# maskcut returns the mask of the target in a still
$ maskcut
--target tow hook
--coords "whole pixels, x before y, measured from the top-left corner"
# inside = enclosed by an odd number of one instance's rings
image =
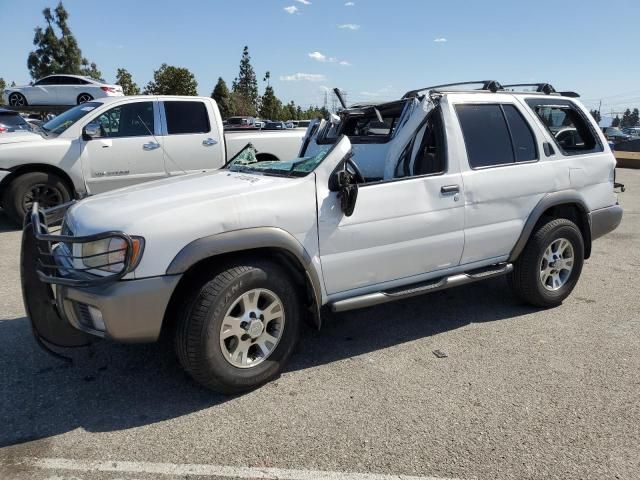
[[[624,193],[626,189],[624,184],[618,182],[614,182],[614,189],[620,189],[617,193]]]

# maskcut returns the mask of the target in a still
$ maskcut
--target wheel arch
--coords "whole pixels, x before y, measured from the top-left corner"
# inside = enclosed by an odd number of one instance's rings
[[[322,293],[319,275],[310,256],[299,242],[288,232],[276,227],[260,227],[227,232],[200,238],[186,245],[173,259],[166,271],[167,275],[183,275],[173,294],[163,320],[163,331],[169,330],[176,316],[175,309],[194,282],[201,281],[202,275],[209,273],[223,264],[230,264],[235,261],[251,258],[268,259],[284,268],[304,295],[311,312],[312,323],[318,330],[321,326],[320,308],[322,303]]]
[[[541,221],[554,218],[564,218],[570,220],[576,224],[580,230],[584,243],[584,258],[589,259],[591,252],[591,230],[590,211],[582,195],[576,191],[572,190],[551,193],[544,196],[539,202],[530,214],[516,243],[510,254],[509,262],[514,262],[522,252],[532,234]]]
[[[77,198],[79,197],[74,183],[70,176],[63,170],[53,165],[47,164],[33,163],[35,164],[26,164],[10,168],[10,174],[3,178],[0,184],[0,197],[1,199],[9,185],[17,178],[24,174],[36,172],[52,173],[60,177],[66,184],[72,197]]]

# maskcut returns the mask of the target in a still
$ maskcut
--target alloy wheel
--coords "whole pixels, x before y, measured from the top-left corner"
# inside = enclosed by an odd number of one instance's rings
[[[11,94],[9,100],[9,104],[12,106],[25,106],[26,102],[25,97],[19,94]]]
[[[257,366],[263,362],[273,353],[283,334],[285,322],[285,313],[283,303],[275,293],[266,289],[252,289],[238,297],[228,310],[222,322],[220,333],[220,346],[225,359],[233,366],[239,368],[249,368]]]
[[[49,185],[43,184],[35,184],[26,193],[23,198],[23,202],[22,202],[24,211],[27,212],[32,208],[34,202],[38,202],[39,206],[45,208],[53,207],[63,203],[63,193],[58,189]]]
[[[573,246],[570,241],[565,238],[560,238],[555,240],[546,248],[541,260],[540,267],[540,279],[544,288],[550,291],[556,291],[563,287],[569,279],[573,269],[575,256]]]

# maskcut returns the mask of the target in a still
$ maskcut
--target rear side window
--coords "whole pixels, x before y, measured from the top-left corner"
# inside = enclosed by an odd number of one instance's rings
[[[177,134],[208,133],[210,129],[209,117],[204,103],[196,101],[164,101],[168,135]]]
[[[565,155],[573,155],[598,152],[604,149],[590,123],[571,101],[561,100],[531,98],[526,100],[527,103],[538,116],[549,132],[554,138],[561,151]]]
[[[535,138],[529,126],[515,106],[507,104],[460,104],[455,107],[462,129],[470,166],[474,168],[481,168],[508,164],[519,162],[533,161],[538,159]]]

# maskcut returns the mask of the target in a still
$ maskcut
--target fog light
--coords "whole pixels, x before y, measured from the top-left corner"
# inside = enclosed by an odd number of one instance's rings
[[[94,329],[100,331],[106,331],[105,325],[103,319],[102,312],[98,308],[88,305],[88,310],[90,314]]]

